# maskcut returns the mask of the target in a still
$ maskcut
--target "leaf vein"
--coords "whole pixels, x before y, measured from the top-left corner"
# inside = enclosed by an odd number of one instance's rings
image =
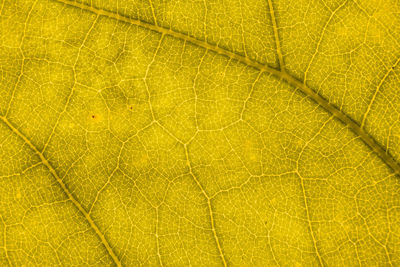
[[[169,35],[178,39],[189,42],[203,48],[225,56],[232,59],[259,70],[268,72],[277,77],[285,81],[299,90],[310,98],[320,106],[333,115],[339,120],[349,127],[354,133],[360,137],[367,146],[382,159],[384,163],[392,169],[396,175],[400,175],[400,165],[380,144],[355,121],[352,118],[322,96],[292,75],[284,71],[273,68],[269,66],[230,51],[213,44],[195,38],[177,31],[158,26],[136,19],[124,16],[113,12],[90,6],[80,3],[67,0],[54,0],[54,1],[73,7],[77,8],[123,22],[138,26],[156,32],[166,35]]]
[[[387,78],[394,69],[399,63],[400,61],[400,57],[399,57],[393,66],[386,72],[384,76],[379,83],[371,99],[366,111],[363,116],[362,119],[361,126],[359,127],[364,128],[365,124],[365,122],[373,104],[374,104],[376,98],[383,84]]]
[[[107,240],[105,236],[100,230],[96,224],[88,213],[79,202],[72,194],[51,164],[46,158],[30,140],[22,133],[4,116],[0,116],[0,120],[15,134],[23,140],[32,150],[36,154],[37,154],[43,163],[48,169],[53,176],[69,199],[79,211],[86,219],[90,226],[94,231],[104,246],[114,262],[117,266],[121,266],[120,260],[118,258]]]
[[[273,5],[272,0],[268,0],[269,9],[271,18],[271,20],[273,27],[275,42],[277,54],[278,56],[279,64],[281,71],[284,71],[284,65],[283,56],[280,43],[279,34],[276,20],[275,13]]]

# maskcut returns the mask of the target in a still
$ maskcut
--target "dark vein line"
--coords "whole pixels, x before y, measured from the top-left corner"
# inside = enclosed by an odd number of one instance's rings
[[[69,6],[78,8],[90,12],[134,25],[156,32],[174,37],[178,39],[183,40],[227,57],[259,70],[268,72],[284,81],[298,89],[327,111],[329,112],[346,125],[367,145],[393,170],[395,175],[400,175],[400,166],[388,152],[370,135],[356,122],[349,116],[305,84],[293,76],[284,71],[278,70],[269,66],[230,51],[213,44],[195,38],[177,31],[158,26],[133,18],[128,17],[109,11],[94,7],[81,3],[74,2],[67,0],[53,0],[55,1]]]
[[[365,114],[362,120],[361,126],[349,116],[305,84],[293,76],[285,72],[283,64],[283,58],[281,50],[275,16],[271,0],[268,1],[275,38],[276,47],[279,60],[280,70],[275,69],[225,49],[218,46],[174,30],[165,28],[158,25],[155,19],[153,6],[154,25],[137,19],[127,17],[116,13],[80,3],[64,0],[53,0],[57,2],[91,12],[98,15],[107,17],[141,27],[165,35],[169,35],[178,39],[192,43],[198,46],[236,60],[244,64],[259,70],[268,72],[285,81],[289,84],[297,88],[311,99],[346,125],[366,144],[393,170],[396,175],[400,175],[400,166],[375,139],[364,130],[365,119],[382,83],[391,71],[389,70],[382,81],[378,86]],[[33,145],[31,141],[16,128],[6,117],[0,116],[0,119],[38,155],[45,166],[49,169],[50,173],[54,176],[61,187],[70,200],[84,216],[103,244],[117,266],[121,266],[120,262],[104,235],[100,230],[88,213],[74,197],[52,166],[38,149]],[[207,197],[210,214],[213,233],[223,262],[225,266],[227,265],[219,242],[216,234],[213,215],[211,208],[210,200],[195,177],[192,173],[196,182]],[[334,13],[329,17],[328,24],[331,19]],[[399,59],[395,65],[399,64]]]
[[[35,154],[37,154],[43,163],[48,169],[50,173],[54,176],[57,182],[58,182],[62,189],[69,199],[86,219],[91,227],[95,232],[108,252],[114,262],[117,266],[121,266],[120,262],[107,240],[96,224],[91,217],[78,201],[75,198],[69,190],[63,181],[52,166],[45,157],[28,138],[17,129],[6,117],[0,116],[0,120],[6,125],[7,125],[10,130],[19,137],[32,149]]]
[[[314,232],[312,227],[308,202],[307,204],[307,199],[304,182],[303,178],[298,174],[299,177],[303,195],[303,198],[308,224],[309,229],[313,245],[316,255],[318,262],[322,267],[323,265],[322,256],[321,258],[320,252],[317,246],[317,243]],[[273,28],[276,47],[281,72],[286,73],[286,70],[284,64],[282,52],[280,42],[277,24],[273,5],[272,0],[268,0],[268,2]],[[309,142],[313,141],[311,139]],[[297,164],[298,166],[298,162],[297,160]]]
[[[275,41],[276,49],[278,57],[279,62],[279,66],[282,72],[283,70],[284,72],[284,63],[283,56],[281,48],[278,30],[275,13],[273,5],[272,0],[268,0],[269,9],[271,18],[271,20],[273,27]]]
[[[309,97],[319,105],[333,115],[342,122],[360,138],[365,144],[369,146],[371,150],[377,154],[382,160],[385,163],[392,169],[395,175],[400,175],[400,166],[386,150],[370,135],[355,121],[349,116],[316,92],[300,81],[289,74],[285,73],[281,73],[281,78],[285,80],[290,84],[295,87],[299,88],[303,93]]]
[[[146,29],[162,34],[171,36],[176,38],[182,40],[186,41],[219,54],[221,54],[238,61],[244,64],[252,67],[258,69],[269,69],[269,72],[274,72],[278,75],[279,71],[263,64],[255,61],[248,58],[225,49],[218,46],[185,34],[172,29],[165,28],[161,26],[157,26],[153,24],[133,18],[128,17],[123,15],[106,10],[90,6],[80,3],[67,0],[52,0],[68,6],[77,8],[103,16],[119,21],[138,26],[142,28]]]

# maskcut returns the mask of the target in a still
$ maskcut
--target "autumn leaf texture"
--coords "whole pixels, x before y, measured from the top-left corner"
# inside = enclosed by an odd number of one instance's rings
[[[400,1],[395,0],[0,0],[0,266],[400,266]]]

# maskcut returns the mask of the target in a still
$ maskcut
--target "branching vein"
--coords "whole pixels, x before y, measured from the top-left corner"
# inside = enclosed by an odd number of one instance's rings
[[[69,6],[74,7],[117,20],[148,29],[149,30],[174,37],[191,43],[240,62],[256,69],[267,72],[285,81],[289,84],[297,88],[323,108],[329,112],[346,125],[367,145],[393,170],[396,175],[400,175],[400,167],[399,163],[395,161],[391,155],[389,155],[383,147],[356,122],[349,116],[305,84],[293,76],[284,71],[275,69],[266,65],[250,59],[220,47],[179,32],[174,30],[165,28],[141,21],[141,20],[128,17],[98,8],[88,6],[84,4],[70,1],[68,0],[53,0]]]
[[[45,157],[30,140],[13,125],[6,117],[0,116],[0,120],[6,125],[7,125],[10,130],[24,141],[32,150],[36,154],[37,154],[43,163],[54,177],[68,198],[86,219],[89,224],[99,238],[109,254],[114,262],[117,266],[121,266],[120,260],[118,258],[107,240],[96,224],[88,213],[83,207],[78,200],[74,197],[56,171],[50,163]]]
[[[284,71],[284,65],[283,56],[281,48],[278,30],[275,14],[274,8],[272,2],[272,0],[268,0],[268,2],[270,13],[272,23],[273,27],[275,41],[277,54],[278,56],[279,64],[281,71]]]

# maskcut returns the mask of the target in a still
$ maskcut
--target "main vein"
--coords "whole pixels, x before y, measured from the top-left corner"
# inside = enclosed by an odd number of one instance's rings
[[[84,10],[100,15],[141,27],[156,32],[166,35],[172,36],[178,39],[183,40],[238,61],[244,64],[259,70],[268,72],[277,77],[285,81],[291,85],[297,88],[323,108],[329,112],[346,125],[366,144],[393,170],[396,175],[400,175],[400,166],[384,148],[356,122],[349,116],[305,84],[285,71],[276,69],[243,56],[210,43],[182,33],[172,29],[165,28],[161,26],[151,24],[138,19],[132,18],[109,11],[84,4],[67,0],[53,0],[66,5]]]
[[[121,266],[120,262],[104,235],[100,230],[89,214],[75,198],[69,190],[63,181],[52,166],[45,157],[27,137],[22,133],[4,116],[0,116],[0,120],[4,122],[10,129],[14,133],[18,136],[32,149],[34,153],[38,155],[44,165],[48,168],[49,172],[53,175],[69,199],[81,213],[86,219],[91,227],[95,232],[108,252],[114,262],[117,266]]]

